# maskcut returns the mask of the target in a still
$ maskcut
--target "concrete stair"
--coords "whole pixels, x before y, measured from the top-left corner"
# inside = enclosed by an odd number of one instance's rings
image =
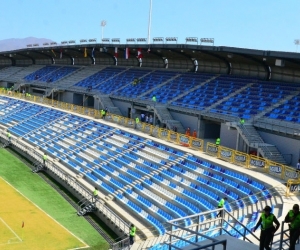
[[[275,162],[286,165],[287,164],[284,158],[275,145],[269,144],[264,142],[264,141],[259,134],[254,126],[250,124],[246,124],[242,125],[240,124],[236,124],[236,127],[240,135],[244,140],[249,147],[256,148],[258,149],[258,151],[263,157]]]
[[[177,120],[174,120],[174,119],[169,111],[165,105],[156,105],[156,103],[150,106],[152,107],[159,119],[161,121],[166,124],[167,128],[171,130],[172,130],[175,125],[177,128],[177,132],[180,133],[184,134],[185,132],[185,130],[181,123]]]
[[[103,109],[107,107],[109,113],[113,113],[113,114],[122,116],[122,114],[119,108],[115,106],[114,105],[109,96],[110,95],[94,95],[94,98],[98,98],[103,108]]]

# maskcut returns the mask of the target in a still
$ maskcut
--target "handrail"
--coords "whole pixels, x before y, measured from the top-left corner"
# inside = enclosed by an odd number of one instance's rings
[[[198,242],[198,238],[201,237],[211,240],[215,243],[220,244],[221,241],[216,240],[216,239],[204,234],[210,232],[208,231],[215,232],[219,232],[219,234],[224,234],[221,232],[225,232],[230,235],[232,234],[223,226],[226,224],[232,228],[237,234],[243,237],[243,239],[253,243],[246,237],[247,233],[252,235],[257,242],[259,242],[259,238],[254,235],[251,230],[238,221],[229,213],[223,208],[217,209],[189,216],[190,220],[197,221],[199,222],[190,226],[182,226],[178,223],[185,218],[179,218],[168,222],[171,226],[172,230],[166,234],[170,235],[168,242],[163,243],[169,246],[169,249],[180,249],[174,245],[178,240],[182,240],[192,245],[196,245],[195,243],[186,239],[192,236],[196,236],[196,242]],[[222,216],[211,220],[200,222],[199,218],[209,213],[216,213],[219,211],[223,211]],[[210,224],[211,223],[218,226],[214,228],[202,231],[200,230],[206,228],[206,224]],[[229,221],[232,217],[236,222],[235,226],[232,226]],[[236,224],[243,228],[243,232],[235,228]],[[205,249],[205,246],[201,246],[196,249]],[[180,231],[180,234],[175,234]]]
[[[55,160],[47,160],[46,163],[46,167],[57,176],[70,186],[76,190],[81,196],[87,198],[85,199],[91,200],[92,196],[92,192],[86,187],[82,184],[78,182],[76,178],[73,177],[64,171],[57,165]],[[129,232],[129,225],[110,209],[100,200],[97,200],[96,205],[98,209],[118,227],[124,232]],[[11,144],[25,153],[37,161],[42,162],[42,154],[38,153],[35,149],[24,144],[19,140],[12,138],[11,140]],[[6,139],[3,131],[0,131],[0,137]]]

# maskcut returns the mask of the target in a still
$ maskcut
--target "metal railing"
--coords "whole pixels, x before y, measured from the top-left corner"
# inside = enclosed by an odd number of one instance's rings
[[[167,233],[169,236],[168,240],[164,242],[164,245],[168,245],[168,250],[175,249],[183,249],[181,248],[189,244],[189,249],[194,250],[207,249],[207,247],[214,247],[213,248],[218,245],[222,245],[223,249],[226,250],[227,240],[218,240],[214,237],[224,234],[232,235],[233,233],[238,235],[237,239],[238,238],[242,237],[243,240],[253,243],[257,244],[260,240],[252,233],[251,229],[246,228],[246,227],[225,210],[221,208],[186,217],[176,219],[168,222],[171,226],[171,231]],[[218,213],[221,212],[221,216],[214,219],[208,220],[201,222],[201,217],[206,216],[212,213]],[[190,226],[181,226],[181,221],[186,219],[190,219],[194,221],[198,221],[198,223]],[[209,240],[213,242],[211,243],[199,246],[197,243],[204,240]],[[247,236],[248,234],[252,235],[252,236],[256,242],[251,241]],[[230,224],[230,220],[235,219],[234,226]],[[240,230],[236,229],[236,225],[243,229],[243,232],[240,232]],[[227,225],[232,229],[229,230],[223,226]],[[194,240],[190,239],[194,236]],[[212,224],[215,227],[211,227]]]
[[[50,171],[62,180],[69,186],[75,190],[83,197],[91,201],[92,199],[92,192],[86,187],[77,180],[77,179],[66,172],[57,165],[55,160],[47,160],[45,164],[48,170]],[[96,206],[100,212],[113,223],[121,230],[124,232],[129,232],[129,227],[128,223],[123,220],[105,205],[103,201],[97,199]],[[20,140],[13,138],[11,140],[11,144],[22,151],[24,153],[28,155],[36,162],[42,163],[43,155],[36,150],[36,148],[31,147],[27,145]],[[4,131],[0,131],[0,137],[6,140],[6,135]]]

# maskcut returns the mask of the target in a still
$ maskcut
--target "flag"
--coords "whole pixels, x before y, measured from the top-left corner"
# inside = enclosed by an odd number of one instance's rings
[[[87,57],[87,49],[85,47],[84,52],[84,57]]]
[[[139,59],[143,57],[142,53],[142,49],[140,48],[139,47],[138,52],[137,58]]]
[[[119,48],[115,47],[114,55],[117,59],[118,57],[118,49]]]
[[[62,59],[62,54],[63,50],[61,48],[60,53],[60,59]]]
[[[125,59],[128,59],[129,57],[129,48],[125,48]]]
[[[93,46],[92,52],[92,56],[94,59],[94,52],[95,48]]]
[[[55,50],[51,50],[52,54],[53,52],[54,57],[56,57],[56,55],[54,51]]]
[[[22,224],[22,228],[24,228],[24,224],[25,225],[23,220]]]

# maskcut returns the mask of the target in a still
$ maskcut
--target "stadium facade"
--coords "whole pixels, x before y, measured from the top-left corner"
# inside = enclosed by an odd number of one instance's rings
[[[197,137],[204,139],[205,143],[214,144],[216,138],[221,138],[221,146],[247,154],[255,154],[260,159],[267,159],[281,166],[296,166],[300,151],[300,112],[298,108],[300,101],[299,66],[300,58],[297,53],[255,50],[223,47],[181,44],[96,44],[89,44],[36,47],[0,53],[0,81],[2,87],[26,95],[32,95],[51,100],[98,110],[107,108],[109,113],[133,119],[145,113],[152,117],[154,126],[176,131],[185,135],[187,127],[196,131]],[[165,231],[170,229],[167,225],[162,226],[158,218],[173,219],[184,211],[184,201],[190,213],[200,213],[191,201],[198,200],[201,208],[212,209],[211,205],[214,199],[220,198],[222,192],[232,193],[232,202],[245,195],[249,195],[248,201],[254,204],[258,202],[251,195],[258,189],[265,190],[266,186],[262,186],[255,178],[240,176],[240,183],[236,186],[228,171],[228,188],[224,190],[208,178],[218,179],[217,172],[225,174],[226,170],[211,163],[186,155],[186,160],[181,161],[181,153],[168,148],[169,153],[160,155],[158,165],[153,164],[158,158],[151,158],[148,167],[163,171],[160,176],[148,178],[144,185],[124,190],[129,177],[133,175],[138,179],[140,175],[128,172],[128,176],[113,183],[119,190],[107,188],[115,195],[102,197],[109,204],[108,198],[118,200],[117,204],[128,203],[136,212],[141,208],[135,204],[145,206],[149,202],[142,198],[138,201],[127,200],[128,195],[134,192],[133,197],[140,197],[145,187],[149,188],[153,200],[160,198],[152,189],[158,188],[161,176],[170,181],[175,176],[179,176],[189,168],[191,172],[196,171],[198,163],[211,170],[200,183],[211,183],[219,192],[217,196],[203,190],[210,197],[207,204],[201,198],[190,193],[191,186],[186,189],[186,201],[178,199],[177,209],[170,205],[169,210],[163,210],[155,217],[152,211],[147,210],[150,219],[143,222],[147,227],[154,226],[157,235],[164,235]],[[77,170],[93,184],[93,180],[100,180],[116,167],[136,158],[140,151],[155,147],[164,152],[163,147],[149,141],[144,142],[144,147],[138,148],[140,138],[116,130],[112,135],[129,137],[134,150],[117,164],[107,163],[105,171],[90,172],[89,167],[78,157],[85,146],[81,144],[79,152],[72,148],[75,155],[58,157],[62,163],[73,167],[75,157],[83,167]],[[82,129],[80,133],[103,137],[104,142],[111,135],[108,131],[113,128],[103,127],[96,122],[92,124],[82,118],[69,117],[34,107],[37,115],[48,112],[61,127],[71,127],[75,130]],[[12,133],[37,146],[43,141],[28,131],[12,125]],[[56,155],[57,141],[53,141],[40,148]],[[8,97],[1,100],[5,111],[6,105],[27,105],[15,102]],[[164,156],[172,162],[177,157],[180,165],[168,165],[168,161],[163,161]],[[269,193],[262,192],[261,197],[269,199]],[[141,168],[142,174],[149,175],[148,170]],[[240,188],[236,198],[234,194],[234,188]],[[253,190],[242,183],[253,184]],[[57,168],[54,163],[51,167],[54,173]],[[184,223],[189,226],[192,222],[187,219]],[[96,129],[98,134],[93,134],[93,125]],[[73,141],[77,134],[69,135]],[[240,124],[241,117],[245,120],[245,124]],[[159,201],[152,203],[159,208]],[[146,228],[142,236],[147,238]],[[9,121],[9,113],[4,115]],[[29,115],[21,123],[28,121]],[[80,143],[86,143],[81,137]],[[93,143],[96,138],[89,138]],[[160,165],[168,167],[163,170]],[[53,129],[49,120],[49,128]],[[41,127],[32,130],[39,131]],[[65,152],[60,147],[59,152]],[[109,160],[104,156],[103,161]],[[165,192],[162,196],[169,196]]]

